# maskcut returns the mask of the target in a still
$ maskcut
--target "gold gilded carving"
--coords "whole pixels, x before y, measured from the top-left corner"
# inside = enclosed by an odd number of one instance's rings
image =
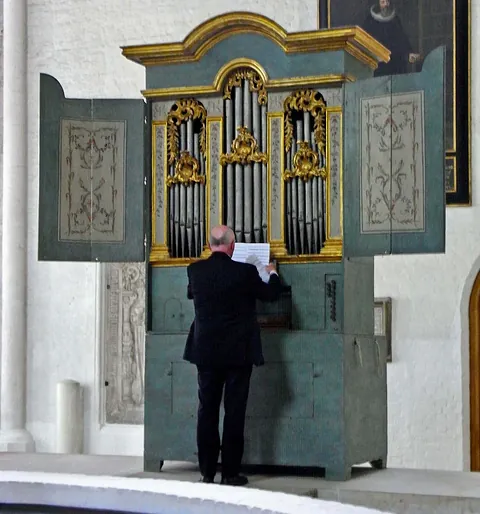
[[[326,104],[322,96],[318,91],[310,90],[298,90],[284,100],[285,121],[285,149],[288,153],[291,147],[293,139],[293,111],[309,112],[312,116],[314,120],[314,135],[315,141],[319,148],[320,153],[325,156],[326,140]]]
[[[308,141],[298,141],[298,149],[294,156],[293,163],[293,171],[285,170],[283,176],[286,181],[297,177],[305,181],[305,182],[314,177],[321,177],[322,179],[326,179],[327,173],[325,168],[319,168],[318,165],[319,161],[317,153],[310,148]]]
[[[235,34],[254,33],[267,38],[274,42],[288,54],[311,52],[343,50],[353,55],[373,69],[377,68],[379,62],[388,62],[390,58],[390,51],[362,29],[358,27],[344,27],[327,30],[287,33],[282,27],[272,20],[261,15],[247,12],[230,12],[211,18],[198,26],[181,42],[122,47],[122,54],[127,58],[145,66],[152,66],[163,64],[197,62],[217,44]]]
[[[242,85],[242,80],[249,80],[249,92],[258,92],[258,104],[262,105],[266,105],[267,101],[267,94],[264,81],[256,71],[252,69],[240,69],[236,71],[229,77],[224,89],[224,99],[231,99],[231,95],[233,87],[238,87]]]
[[[267,163],[267,154],[258,151],[258,144],[255,138],[251,134],[246,127],[238,127],[237,131],[238,133],[231,146],[231,153],[222,155],[220,159],[220,164],[223,166],[227,164],[239,163],[240,164],[246,164],[255,162],[258,163]]]
[[[199,102],[194,99],[180,99],[172,107],[168,115],[167,122],[167,138],[168,164],[172,165],[177,157],[179,149],[179,139],[178,128],[181,123],[190,119],[195,120],[199,120],[201,124],[200,135],[200,150],[203,156],[206,150],[206,121],[207,113],[205,108]]]
[[[198,183],[205,184],[205,176],[197,174],[200,168],[198,160],[187,151],[182,151],[175,165],[175,175],[167,177],[166,182],[167,188],[176,183],[187,185],[194,183]]]

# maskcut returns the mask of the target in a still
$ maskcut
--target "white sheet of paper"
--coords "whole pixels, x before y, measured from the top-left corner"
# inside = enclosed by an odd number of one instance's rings
[[[261,260],[262,265],[267,266],[270,261],[270,243],[235,243],[235,247],[234,252],[232,258],[234,261],[241,262],[245,263],[247,258],[252,255],[256,256]]]

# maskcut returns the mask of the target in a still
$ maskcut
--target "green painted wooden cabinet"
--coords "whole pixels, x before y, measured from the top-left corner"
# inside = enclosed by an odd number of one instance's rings
[[[389,52],[359,27],[289,34],[271,20],[251,13],[231,13],[211,19],[199,26],[181,43],[122,48],[124,56],[146,67],[145,100],[68,100],[54,78],[41,75],[39,260],[147,261],[147,325],[145,378],[145,470],[159,471],[164,460],[196,461],[196,369],[182,359],[184,344],[194,315],[192,302],[186,298],[186,265],[209,254],[207,239],[210,227],[223,222],[234,228],[238,242],[269,242],[284,284],[291,287],[290,323],[262,331],[266,365],[254,370],[247,415],[245,464],[324,467],[328,479],[347,479],[354,464],[371,461],[377,467],[386,466],[387,450],[386,348],[374,338],[374,255],[445,252],[444,135],[444,48],[439,48],[426,58],[421,73],[372,78],[377,62],[389,59]]]

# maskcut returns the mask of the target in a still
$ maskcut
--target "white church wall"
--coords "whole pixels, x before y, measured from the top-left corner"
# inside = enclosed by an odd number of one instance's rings
[[[137,97],[144,84],[144,70],[121,56],[119,46],[126,45],[180,40],[201,21],[227,10],[252,10],[271,17],[289,30],[315,29],[317,0],[281,2],[275,0],[231,2],[228,9],[221,0],[184,1],[180,10],[178,2],[146,0],[142,2],[115,0],[104,2],[69,0],[30,0],[29,8],[29,207],[28,403],[27,408],[28,427],[36,441],[38,451],[55,451],[55,383],[64,378],[77,379],[85,388],[85,450],[92,453],[142,454],[143,431],[141,426],[100,426],[101,356],[99,345],[102,327],[98,316],[102,290],[100,266],[92,264],[37,263],[38,215],[38,87],[40,72],[50,73],[59,79],[69,97]],[[437,256],[395,256],[376,259],[376,295],[393,297],[393,362],[388,366],[389,408],[389,466],[453,469],[462,469],[468,461],[468,335],[468,297],[475,272],[480,266],[480,185],[474,181],[474,206],[470,208],[449,208],[447,212],[447,254]],[[473,72],[473,169],[475,174],[480,157],[475,150],[479,117],[475,93],[480,87]],[[473,32],[473,69],[480,65],[477,49],[477,38]],[[473,24],[478,19],[479,11],[473,4]]]
[[[143,431],[140,427],[116,426],[100,427],[100,354],[98,343],[101,333],[97,315],[101,301],[98,296],[100,275],[98,265],[77,263],[37,263],[38,219],[38,146],[39,72],[48,73],[56,77],[64,87],[66,96],[82,98],[141,97],[140,91],[145,85],[143,68],[122,57],[119,46],[180,40],[200,22],[225,11],[242,9],[261,13],[274,19],[290,31],[315,29],[317,17],[316,0],[304,0],[288,3],[254,0],[231,2],[227,8],[222,0],[184,1],[179,9],[179,2],[147,0],[136,2],[125,0],[111,0],[101,3],[91,0],[47,0],[30,0],[29,5],[29,43],[28,47],[29,79],[29,224],[28,337],[27,418],[28,428],[36,441],[37,451],[51,452],[55,450],[55,386],[57,381],[67,378],[79,381],[85,388],[85,450],[96,453],[141,454],[143,447]]]

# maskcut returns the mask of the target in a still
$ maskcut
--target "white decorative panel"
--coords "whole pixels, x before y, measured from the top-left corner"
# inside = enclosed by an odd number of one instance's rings
[[[325,100],[327,107],[338,107],[342,106],[343,102],[343,88],[332,87],[332,88],[317,89],[321,94]]]
[[[143,424],[144,410],[145,331],[145,263],[115,263],[105,265],[106,283],[106,292],[103,312],[104,332],[103,346],[105,387],[105,401],[104,410],[106,423],[117,424]]]
[[[282,239],[283,210],[282,205],[284,201],[282,191],[283,155],[283,114],[269,114],[268,118],[269,126],[269,144],[268,149],[270,170],[269,171],[270,178],[269,189],[269,199],[268,204],[270,205],[269,236],[269,241],[278,241]]]
[[[124,238],[125,130],[125,122],[89,121],[63,119],[61,123],[61,165],[59,195],[60,215],[60,241],[87,241],[107,243],[123,242]]]
[[[411,93],[390,95],[361,99],[361,134],[362,142],[361,165],[362,233],[412,232],[425,230],[424,145],[424,115],[423,92],[411,92]]]
[[[207,146],[208,150],[207,161],[207,187],[209,198],[209,202],[210,208],[208,234],[211,228],[221,223],[221,184],[222,176],[220,166],[220,157],[222,150],[222,122],[221,118],[207,118]]]
[[[342,136],[342,114],[340,110],[331,112],[327,112],[327,143],[328,147],[327,156],[328,175],[327,179],[328,187],[328,199],[330,207],[329,212],[329,237],[334,238],[342,238],[342,222],[341,218],[342,210],[342,200],[341,196],[342,178],[341,172]]]
[[[166,239],[164,219],[165,195],[165,168],[167,147],[166,146],[166,122],[155,122],[153,126],[154,133],[153,138],[154,144],[153,153],[154,157],[155,175],[154,191],[155,197],[155,219],[153,220],[155,229],[154,234],[154,244],[166,244]]]

